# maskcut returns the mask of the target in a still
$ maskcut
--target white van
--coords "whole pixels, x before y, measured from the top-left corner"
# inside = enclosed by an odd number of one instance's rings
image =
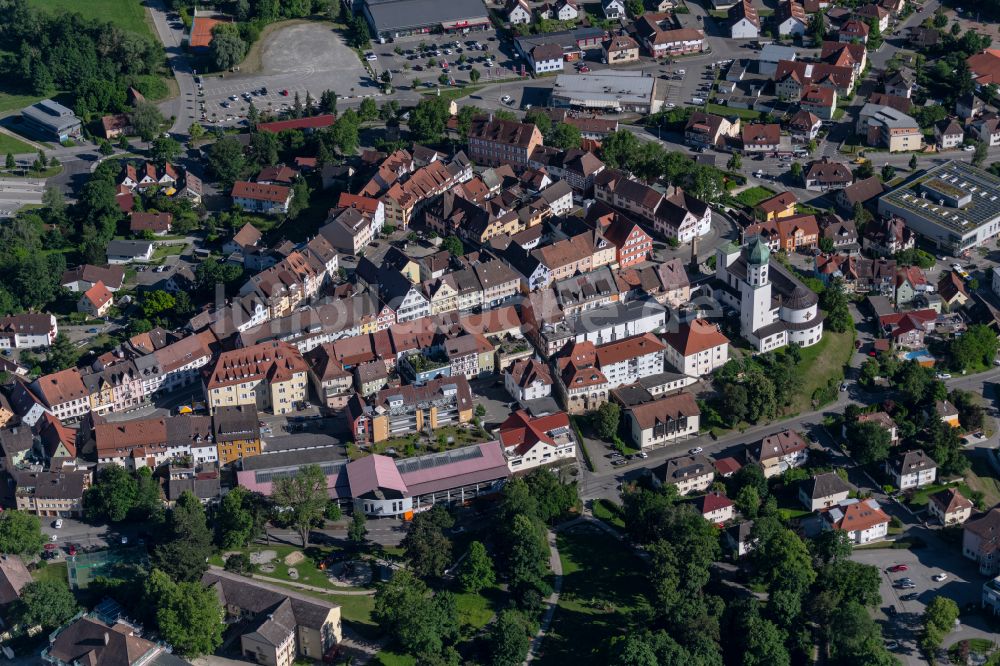
[[[692,101],[693,104],[700,105],[705,103],[705,99],[698,97],[693,97],[691,101]]]

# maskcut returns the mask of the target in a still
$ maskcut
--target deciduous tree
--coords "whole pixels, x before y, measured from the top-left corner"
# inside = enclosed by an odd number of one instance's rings
[[[0,553],[19,555],[35,555],[41,550],[46,540],[40,529],[40,522],[38,517],[21,511],[9,509],[0,514]]]
[[[78,609],[76,600],[64,580],[45,579],[37,581],[30,582],[21,589],[17,615],[26,627],[39,625],[46,629],[52,629],[58,627],[75,615]]]
[[[459,581],[467,592],[476,593],[495,584],[495,575],[493,563],[489,556],[483,543],[479,541],[474,541],[470,544],[468,553],[460,568],[459,575]]]
[[[328,498],[327,481],[323,470],[317,465],[308,465],[299,469],[295,476],[281,478],[275,483],[272,495],[277,506],[286,510],[290,523],[300,535],[303,547],[308,546],[310,529],[322,519]]]

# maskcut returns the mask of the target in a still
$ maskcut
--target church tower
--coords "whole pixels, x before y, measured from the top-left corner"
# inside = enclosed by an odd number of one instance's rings
[[[747,255],[747,272],[746,281],[741,287],[741,326],[744,337],[755,338],[754,332],[774,322],[771,304],[771,284],[769,280],[769,259],[770,251],[767,245],[759,236],[750,240],[750,246]]]

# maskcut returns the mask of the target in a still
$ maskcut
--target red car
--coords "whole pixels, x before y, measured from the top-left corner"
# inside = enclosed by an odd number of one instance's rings
[[[283,96],[289,96],[289,92],[288,89],[283,89],[280,94]]]
[[[587,66],[582,66],[578,69],[580,73],[587,73],[591,71],[589,67]]]
[[[70,556],[74,556],[77,554],[77,550],[75,544],[70,544],[68,549],[68,553]]]
[[[48,543],[44,544],[43,548],[48,551],[55,550],[58,546],[54,543]]]
[[[908,566],[904,564],[899,564],[890,567],[886,570],[889,572],[894,573],[900,572],[904,572],[908,570]]]

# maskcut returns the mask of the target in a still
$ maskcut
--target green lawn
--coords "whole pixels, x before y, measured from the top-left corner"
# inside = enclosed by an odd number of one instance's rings
[[[440,97],[447,101],[456,100],[472,94],[484,87],[481,83],[478,85],[467,85],[460,87],[452,87],[446,88],[442,87]],[[421,92],[425,95],[437,95],[436,88],[428,88]]]
[[[853,329],[840,334],[825,328],[822,340],[813,346],[801,349],[801,361],[796,368],[796,372],[801,382],[801,388],[788,410],[789,414],[812,410],[813,395],[820,389],[826,389],[832,379],[838,381],[843,378],[843,368],[849,362],[853,349],[855,333]]]
[[[489,622],[502,605],[503,594],[498,587],[483,589],[478,595],[466,592],[459,592],[454,594],[461,633],[465,636],[472,636]]]
[[[161,261],[168,256],[177,256],[182,255],[187,246],[187,245],[183,243],[175,244],[157,244],[154,248],[151,262],[156,262]]]
[[[32,574],[33,580],[38,581],[48,580],[51,581],[60,581],[64,583],[68,582],[67,571],[67,566],[65,562],[50,563],[46,566],[35,570]]]
[[[540,663],[557,665],[572,664],[576,666],[607,664],[605,649],[611,638],[622,635],[622,627],[627,625],[630,614],[640,603],[648,582],[639,572],[646,568],[641,561],[624,545],[602,532],[586,528],[558,534],[558,545],[563,571],[563,588],[550,631],[544,641]]]
[[[983,455],[992,455],[992,452],[982,452],[981,455],[970,455],[971,469],[966,473],[965,480],[969,489],[983,492],[985,505],[990,507],[1000,503],[1000,481],[987,460],[984,459]]]
[[[15,154],[34,153],[36,150],[29,145],[7,134],[0,133],[0,155],[5,155],[9,153]]]
[[[70,12],[82,14],[86,18],[112,22],[122,29],[137,33],[155,40],[152,30],[146,20],[145,9],[139,0],[88,0],[84,3],[77,0],[28,0],[29,5],[54,12]]]
[[[378,665],[385,666],[416,666],[416,659],[409,655],[401,654],[386,650],[381,650],[375,658]]]
[[[740,109],[714,103],[708,103],[705,109],[707,113],[723,116],[736,116],[744,120],[756,120],[762,115],[761,112],[750,109]]]
[[[625,530],[625,525],[622,515],[622,508],[617,504],[611,501],[602,498],[597,500],[593,503],[592,510],[594,516],[613,527],[621,530]]]
[[[737,194],[735,198],[741,203],[750,208],[754,207],[761,202],[774,196],[775,192],[768,188],[760,186],[755,186],[746,189]]]
[[[918,489],[914,493],[908,502],[908,506],[915,507],[926,506],[930,496],[952,486],[943,484],[934,484]],[[971,496],[971,490],[968,485],[962,483],[955,487],[967,498]]]

